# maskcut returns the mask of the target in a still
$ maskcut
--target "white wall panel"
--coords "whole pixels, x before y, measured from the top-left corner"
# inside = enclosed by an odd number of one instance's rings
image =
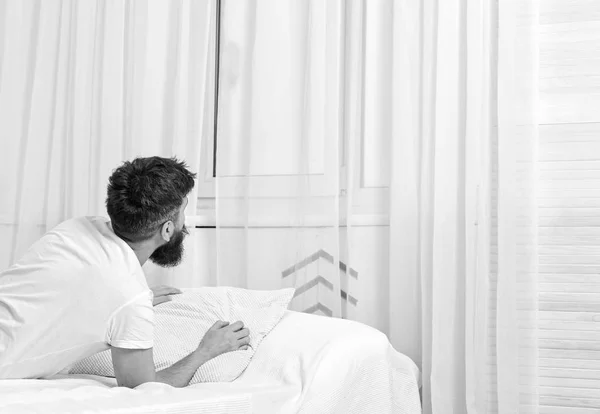
[[[541,3],[540,58],[540,135],[539,252],[540,256],[539,277],[539,336],[540,414],[583,414],[600,412],[600,281],[600,2],[593,0],[545,0]]]

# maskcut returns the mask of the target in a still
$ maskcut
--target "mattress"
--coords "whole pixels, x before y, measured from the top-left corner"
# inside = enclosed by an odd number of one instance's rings
[[[190,413],[243,414],[296,413],[300,414],[329,413],[352,414],[373,413],[416,414],[421,412],[419,398],[419,371],[410,359],[394,350],[381,332],[357,322],[287,311],[280,323],[262,342],[245,372],[233,382],[196,384],[180,389],[157,383],[146,383],[133,390],[116,386],[115,379],[86,375],[59,375],[47,380],[0,380],[0,412],[55,413],[73,412],[100,413]]]

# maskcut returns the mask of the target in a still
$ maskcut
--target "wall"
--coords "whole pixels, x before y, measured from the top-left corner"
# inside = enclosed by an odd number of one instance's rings
[[[540,396],[540,414],[598,413],[600,409],[600,57],[600,3],[596,0],[542,0],[541,4],[540,55],[539,83],[540,101],[539,155],[540,159],[539,228],[539,264],[540,310],[539,314]]]

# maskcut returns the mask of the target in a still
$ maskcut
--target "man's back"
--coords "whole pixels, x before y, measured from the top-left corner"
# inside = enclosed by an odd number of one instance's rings
[[[62,370],[78,360],[108,348],[109,344],[125,348],[142,349],[152,348],[153,326],[152,293],[148,288],[139,262],[129,246],[114,234],[107,220],[100,217],[83,217],[64,222],[36,242],[17,263],[0,274],[0,378],[34,378],[50,376]]]

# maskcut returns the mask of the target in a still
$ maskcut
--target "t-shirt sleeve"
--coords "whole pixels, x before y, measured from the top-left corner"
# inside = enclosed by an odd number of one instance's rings
[[[153,347],[154,331],[154,312],[152,304],[152,292],[149,291],[137,296],[132,300],[116,311],[109,323],[107,335],[107,341],[109,345],[120,348],[133,349],[148,349]]]

